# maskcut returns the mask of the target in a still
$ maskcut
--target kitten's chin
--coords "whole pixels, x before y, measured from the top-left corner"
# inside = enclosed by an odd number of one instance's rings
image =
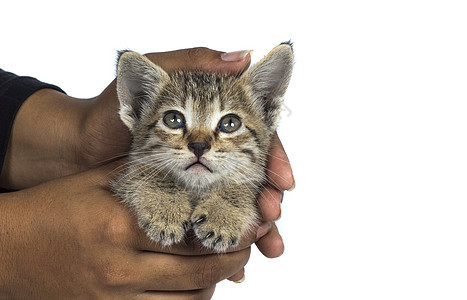
[[[218,180],[218,175],[212,170],[207,161],[202,159],[199,161],[190,162],[187,166],[182,169],[178,170],[175,175],[181,185],[185,187],[186,189],[196,191],[202,191],[211,188]]]
[[[183,174],[182,173],[179,177],[180,184],[184,186],[188,190],[195,191],[199,191],[199,192],[207,190],[213,187],[213,186],[217,181],[215,177],[212,173],[202,166],[193,166]]]

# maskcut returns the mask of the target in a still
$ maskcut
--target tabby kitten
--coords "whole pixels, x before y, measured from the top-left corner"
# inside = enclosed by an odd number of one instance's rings
[[[192,230],[205,247],[211,248],[218,252],[223,252],[229,247],[237,245],[241,237],[257,226],[259,219],[256,202],[261,187],[266,181],[265,169],[271,141],[279,119],[283,98],[293,69],[293,56],[291,44],[285,43],[273,49],[268,55],[242,75],[219,75],[202,72],[179,72],[169,74],[143,56],[133,52],[123,52],[119,58],[117,70],[117,90],[120,103],[120,117],[129,129],[133,138],[128,164],[123,174],[112,183],[113,190],[136,214],[139,224],[151,239],[166,246],[181,242],[188,230]]]

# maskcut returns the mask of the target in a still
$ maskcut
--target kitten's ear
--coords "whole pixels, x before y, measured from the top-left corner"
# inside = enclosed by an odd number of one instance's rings
[[[241,78],[247,86],[255,103],[261,107],[265,115],[266,120],[270,126],[276,127],[279,118],[284,95],[288,86],[292,72],[294,61],[293,52],[291,43],[283,43],[273,49],[259,62],[244,73]]]
[[[128,51],[120,53],[117,66],[117,93],[120,104],[120,109],[119,113],[121,119],[131,131],[136,120],[139,119],[144,112],[144,108],[152,103],[161,89],[165,82],[169,81],[169,75],[161,68],[153,63],[145,57],[135,52]]]

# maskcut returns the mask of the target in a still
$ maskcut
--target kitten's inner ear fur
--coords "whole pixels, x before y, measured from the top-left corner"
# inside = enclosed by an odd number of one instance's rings
[[[169,75],[161,68],[153,63],[145,57],[135,52],[128,51],[121,54],[118,61],[117,72],[117,92],[120,103],[120,109],[119,113],[122,120],[127,127],[131,130],[143,111],[144,106],[148,104],[155,99],[162,86],[169,80]]]
[[[272,127],[276,126],[279,118],[284,95],[288,86],[292,72],[294,62],[292,45],[287,42],[276,47],[272,50],[259,62],[244,73],[241,77],[248,88],[253,101],[262,107],[266,122]]]

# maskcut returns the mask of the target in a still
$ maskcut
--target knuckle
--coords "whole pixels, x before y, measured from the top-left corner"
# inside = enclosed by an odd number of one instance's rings
[[[130,218],[121,213],[117,210],[108,210],[101,214],[99,209],[99,218],[92,218],[85,224],[84,228],[80,234],[83,238],[95,244],[101,245],[101,248],[107,248],[110,246],[114,247],[116,246],[120,247],[131,241],[133,227]]]
[[[211,50],[209,48],[203,47],[198,47],[194,48],[188,49],[188,60],[196,62],[201,61],[206,58],[206,57]]]
[[[103,231],[105,234],[107,239],[113,244],[119,245],[127,239],[131,233],[129,232],[131,227],[128,221],[124,218],[116,216],[112,218],[106,223]]]
[[[193,57],[202,57],[209,49],[206,47],[195,47],[188,49],[188,51],[189,55]]]

